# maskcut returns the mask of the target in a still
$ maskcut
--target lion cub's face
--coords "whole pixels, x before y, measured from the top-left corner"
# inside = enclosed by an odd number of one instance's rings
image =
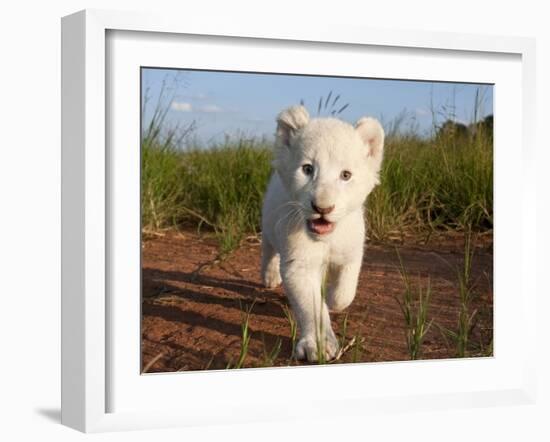
[[[378,176],[382,159],[384,132],[377,120],[370,118],[362,118],[353,126],[340,120],[332,118],[309,119],[309,115],[303,106],[294,106],[282,112],[278,117],[277,140],[274,164],[285,186],[302,214],[308,230],[315,236],[329,235],[341,219],[350,213],[361,209],[366,198],[379,181]]]

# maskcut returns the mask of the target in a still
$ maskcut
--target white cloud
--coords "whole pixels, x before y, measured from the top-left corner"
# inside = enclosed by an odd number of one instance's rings
[[[220,107],[216,105],[212,104],[207,104],[207,105],[200,106],[198,110],[202,112],[209,113],[218,113],[223,112],[223,109]]]
[[[423,107],[418,107],[420,108],[416,108],[415,111],[416,115],[421,116],[425,116],[430,115],[431,112],[427,109]]]
[[[173,110],[183,112],[189,112],[193,111],[191,103],[183,102],[172,102],[171,107]]]
[[[216,113],[229,112],[229,110],[223,108],[217,105],[213,104],[205,104],[200,106],[194,105],[189,102],[180,102],[174,101],[171,105],[171,109],[175,111],[184,112],[193,112],[212,113]]]

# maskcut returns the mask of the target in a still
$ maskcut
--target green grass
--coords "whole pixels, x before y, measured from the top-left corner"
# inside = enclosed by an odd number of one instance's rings
[[[246,234],[255,234],[259,229],[261,203],[270,171],[270,162],[271,154],[268,146],[251,141],[241,141],[237,143],[218,146],[208,149],[196,148],[184,151],[169,145],[161,145],[144,142],[142,150],[142,228],[156,230],[167,227],[192,226],[199,228],[206,227],[215,232],[219,239],[222,254],[230,251],[236,247]]]
[[[175,136],[161,137],[158,131],[148,130],[142,140],[142,189],[141,196],[143,230],[156,230],[174,227],[191,227],[213,231],[217,235],[222,255],[236,248],[245,236],[256,234],[260,228],[261,204],[271,170],[271,145],[266,141],[244,138],[208,147],[180,148]],[[427,240],[435,232],[450,230],[465,231],[468,225],[476,232],[491,230],[493,226],[493,158],[492,137],[481,132],[473,137],[437,136],[425,139],[415,135],[390,135],[386,140],[385,157],[381,173],[381,183],[368,198],[366,210],[369,236],[380,241],[406,234],[419,235]]]
[[[480,231],[491,230],[493,225],[493,155],[492,142],[489,136],[480,133],[477,138],[435,137],[431,139],[424,139],[414,136],[397,137],[388,139],[385,148],[385,157],[381,173],[381,183],[368,198],[367,215],[370,237],[383,240],[391,233],[402,233],[413,232],[428,236],[437,230],[465,230],[468,225]]]
[[[405,269],[400,255],[396,248],[396,251],[400,265],[400,271],[404,285],[404,291],[401,299],[395,297],[401,309],[405,323],[405,335],[407,347],[411,360],[417,360],[421,354],[422,344],[424,339],[432,324],[432,320],[428,321],[428,311],[430,302],[431,290],[429,279],[425,290],[420,286],[415,290]]]
[[[255,302],[255,300],[250,306],[243,308],[240,302],[239,302],[241,314],[241,336],[240,351],[239,356],[236,363],[233,365],[232,360],[227,364],[226,369],[236,369],[243,368],[246,356],[247,356],[250,342],[251,338],[251,334],[249,324],[250,318]],[[276,355],[272,358],[275,359]]]
[[[478,314],[477,309],[472,309],[471,305],[475,294],[474,290],[475,284],[472,280],[471,274],[474,251],[475,239],[472,239],[472,235],[469,230],[465,236],[464,245],[464,256],[462,266],[456,268],[458,291],[460,306],[456,330],[453,330],[440,326],[439,327],[444,337],[450,337],[456,346],[456,357],[468,357],[469,346],[471,333],[475,326],[475,320]],[[492,341],[490,347],[484,350],[480,344],[481,353],[492,354]]]
[[[262,367],[271,367],[275,365],[275,362],[281,350],[282,346],[282,342],[281,338],[277,338],[274,345],[271,349],[268,349],[265,340],[265,338],[262,334],[262,341],[263,345],[262,349],[263,353],[263,358]]]
[[[297,340],[297,323],[290,308],[286,305],[282,305],[282,309],[285,317],[289,324],[290,331],[291,351],[291,360],[295,359],[295,351]]]

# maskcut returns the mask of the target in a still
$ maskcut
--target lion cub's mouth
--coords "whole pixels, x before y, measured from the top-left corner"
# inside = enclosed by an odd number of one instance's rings
[[[327,220],[321,217],[321,218],[312,219],[308,220],[307,225],[310,231],[316,234],[321,235],[325,235],[332,232],[334,228],[334,223]]]

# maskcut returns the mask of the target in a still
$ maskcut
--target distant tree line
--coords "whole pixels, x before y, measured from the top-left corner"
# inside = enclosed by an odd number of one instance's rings
[[[443,138],[452,138],[459,139],[473,137],[482,134],[491,138],[493,135],[493,114],[487,116],[483,119],[474,123],[467,125],[448,119],[437,129],[437,136]]]

